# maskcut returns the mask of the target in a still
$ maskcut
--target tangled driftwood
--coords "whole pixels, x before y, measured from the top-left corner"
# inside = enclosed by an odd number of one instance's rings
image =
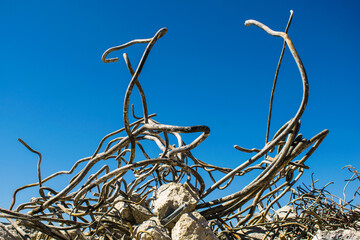
[[[147,45],[138,66],[134,69],[126,53],[122,54],[132,77],[125,95],[123,111],[124,127],[105,136],[91,156],[78,160],[69,171],[61,171],[42,179],[40,168],[41,154],[30,147],[23,141],[19,139],[28,149],[39,156],[38,167],[38,182],[21,187],[14,192],[10,210],[0,209],[0,217],[8,219],[24,239],[30,237],[18,225],[41,232],[46,236],[56,239],[126,239],[126,236],[138,238],[133,231],[134,223],[122,219],[116,211],[115,205],[121,202],[137,205],[141,205],[151,213],[151,202],[154,201],[153,192],[161,186],[171,182],[184,184],[194,192],[200,200],[195,207],[210,224],[214,233],[221,239],[241,239],[246,232],[255,227],[270,230],[274,234],[281,229],[283,236],[310,235],[316,230],[309,230],[309,221],[318,225],[318,229],[324,229],[324,224],[329,224],[332,220],[323,216],[331,216],[341,208],[328,198],[324,189],[305,189],[299,188],[297,192],[292,188],[307,167],[304,163],[318,147],[329,131],[323,131],[308,140],[299,134],[300,119],[305,109],[308,98],[308,81],[304,67],[291,39],[286,33],[292,18],[292,13],[285,32],[276,32],[259,22],[252,20],[245,21],[246,26],[255,25],[271,35],[285,39],[276,74],[270,104],[268,127],[265,146],[261,149],[246,149],[238,146],[234,147],[241,151],[256,154],[234,169],[212,165],[196,158],[191,151],[209,136],[211,130],[206,126],[190,126],[186,127],[161,124],[153,118],[157,115],[148,113],[146,98],[139,81],[139,76],[152,48],[158,40],[166,34],[167,28],[160,29],[152,38],[134,40],[119,46],[106,50],[101,59],[106,63],[116,62],[119,58],[107,58],[109,54],[133,45],[142,43]],[[269,132],[273,94],[281,61],[286,46],[289,48],[299,70],[303,87],[302,99],[297,113],[277,131],[269,142]],[[243,175],[254,170],[259,171],[257,177],[243,189],[218,199],[211,199],[209,194],[218,189],[224,189]],[[292,206],[299,218],[286,221],[292,210],[285,216],[276,220],[273,213],[274,205],[280,206],[279,199],[291,191],[291,198],[287,205]],[[142,101],[143,117],[132,115],[137,120],[130,124],[129,116],[130,97],[135,87],[139,91]],[[20,204],[14,209],[16,196],[19,191],[32,187],[38,187],[40,196],[32,198],[30,202]],[[59,191],[45,186],[49,180],[64,174],[74,174],[67,186]],[[181,206],[172,213],[161,220],[162,224],[166,225],[170,219],[182,213]],[[198,133],[198,137],[190,143],[185,143],[181,134]],[[146,142],[154,142],[158,148],[158,152],[146,150]],[[330,207],[325,214],[323,206],[317,206],[325,200]],[[112,170],[106,161],[115,161],[118,167]],[[205,176],[213,181],[209,187]],[[100,166],[100,170],[94,172],[94,166]],[[83,168],[79,169],[80,163],[87,163]],[[219,180],[215,180],[219,173],[223,175]],[[300,159],[295,159],[306,150]],[[171,139],[178,140],[172,144]],[[144,160],[135,161],[140,158]]]

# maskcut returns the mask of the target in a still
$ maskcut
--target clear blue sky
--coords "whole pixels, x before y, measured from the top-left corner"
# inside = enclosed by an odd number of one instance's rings
[[[244,27],[244,21],[248,19],[259,20],[275,30],[284,30],[289,16],[289,9],[294,9],[294,17],[289,33],[303,61],[308,74],[310,86],[310,96],[307,109],[303,115],[301,131],[307,139],[326,128],[331,131],[317,151],[306,163],[311,167],[301,181],[309,183],[309,176],[313,171],[320,181],[318,187],[335,180],[334,192],[340,194],[348,173],[340,167],[350,164],[360,170],[359,111],[360,95],[359,67],[360,5],[359,1],[179,1],[70,1],[15,1],[5,0],[0,3],[1,54],[0,59],[0,164],[0,206],[8,208],[12,193],[17,187],[37,181],[36,165],[38,158],[17,141],[19,137],[43,154],[42,173],[44,177],[56,171],[69,169],[77,159],[91,155],[104,135],[123,126],[122,111],[124,94],[129,80],[129,75],[123,62],[104,64],[100,58],[105,49],[139,38],[150,38],[160,27],[168,27],[168,32],[154,47],[144,68],[140,79],[148,100],[149,112],[158,114],[157,120],[163,123],[177,125],[208,125],[212,131],[210,137],[193,151],[200,160],[221,166],[234,167],[251,157],[232,148],[235,144],[250,148],[262,148],[264,144],[269,99],[273,78],[283,41],[278,38],[271,37],[255,27]],[[286,52],[279,78],[274,104],[272,134],[295,114],[301,100],[301,83],[297,68],[289,53]],[[126,49],[134,65],[139,59],[144,46],[140,45]],[[28,202],[29,192],[25,192],[19,200]],[[137,113],[141,114],[140,104],[136,104]]]

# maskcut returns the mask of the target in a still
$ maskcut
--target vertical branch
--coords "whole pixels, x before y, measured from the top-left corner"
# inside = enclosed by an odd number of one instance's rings
[[[148,113],[147,104],[144,91],[143,90],[141,85],[137,79],[135,83],[139,91],[141,97],[143,108],[144,118],[144,122],[147,123],[148,123]],[[129,58],[127,54],[125,53],[124,52],[123,57],[125,61],[129,71],[132,77],[133,77],[135,73],[132,66]],[[133,113],[134,111],[133,107],[132,105]]]
[[[277,82],[278,75],[281,64],[286,47],[286,42],[285,39],[283,45],[282,49],[278,63],[275,74],[272,90],[270,100],[269,110],[267,126],[267,130],[266,135],[265,144],[267,144],[269,137],[270,125],[272,113],[272,107],[274,94]],[[290,11],[290,15],[285,31],[285,33],[287,33],[291,23],[293,15],[293,11],[291,9]],[[266,155],[267,155],[266,153],[265,157],[266,159]]]
[[[39,187],[40,188],[42,187],[41,172],[40,166],[41,166],[42,157],[41,153],[33,149],[21,139],[19,137],[18,141],[22,143],[27,149],[34,153],[38,155],[39,159],[38,158],[37,171],[38,175]]]
[[[132,91],[133,88],[138,79],[146,60],[152,48],[158,39],[159,39],[163,36],[164,36],[167,31],[167,29],[165,28],[161,28],[155,35],[151,40],[147,46],[145,50],[137,68],[129,84],[126,92],[124,101],[123,114],[124,124],[125,130],[129,138],[131,145],[131,153],[129,161],[129,163],[132,163],[135,157],[135,139],[130,129],[129,122],[129,118],[128,114],[130,98]]]

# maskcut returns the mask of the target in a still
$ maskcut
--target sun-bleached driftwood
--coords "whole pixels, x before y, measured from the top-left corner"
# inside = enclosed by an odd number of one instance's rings
[[[159,123],[153,118],[157,115],[148,113],[146,98],[139,79],[143,67],[153,47],[167,32],[167,28],[162,28],[151,38],[133,40],[122,45],[110,48],[103,53],[102,60],[106,63],[117,62],[118,58],[108,58],[108,56],[133,45],[146,44],[146,48],[138,65],[134,69],[127,54],[122,54],[131,77],[124,99],[123,114],[124,127],[105,136],[92,155],[76,161],[70,171],[61,171],[43,179],[41,173],[41,154],[26,144],[23,140],[18,140],[39,157],[38,166],[38,182],[21,187],[14,192],[12,203],[9,210],[0,208],[0,217],[17,220],[11,223],[24,240],[30,236],[20,230],[19,225],[30,229],[34,229],[45,236],[58,239],[170,239],[170,229],[177,224],[177,220],[194,215],[204,223],[203,229],[211,229],[213,239],[239,239],[252,229],[257,228],[274,231],[290,240],[295,234],[304,234],[306,238],[317,230],[309,228],[308,224],[316,223],[319,229],[325,229],[322,215],[311,207],[327,198],[324,189],[300,190],[296,191],[294,187],[307,167],[305,163],[327,135],[329,130],[323,130],[312,138],[306,139],[300,133],[300,119],[306,107],[309,94],[309,85],[305,69],[293,42],[287,33],[293,14],[292,11],[285,32],[278,32],[255,20],[245,21],[246,26],[256,26],[271,35],[283,39],[284,44],[276,72],[271,96],[265,146],[260,149],[248,149],[234,145],[237,150],[255,154],[234,169],[203,162],[197,158],[190,152],[209,136],[211,130],[206,126],[178,126]],[[286,46],[290,51],[299,71],[303,94],[296,114],[277,131],[269,141],[269,132],[274,91],[281,62]],[[220,189],[225,189],[247,173],[258,170],[257,176],[245,187],[221,197],[213,199],[211,193]],[[19,205],[15,208],[16,195],[22,190],[31,187],[38,187],[39,196],[34,196],[31,201]],[[139,91],[142,103],[143,114],[140,118],[134,115],[134,107],[130,116],[130,98],[135,88]],[[63,189],[53,189],[46,186],[48,181],[61,175],[72,175],[71,179]],[[159,190],[167,188],[171,185],[178,186],[179,193],[164,203],[158,198]],[[282,207],[279,200],[288,193],[292,194],[286,209],[294,209],[288,212],[273,214],[275,206]],[[190,143],[184,143],[183,134],[198,133],[197,137]],[[107,161],[117,162],[117,167],[112,170]],[[147,148],[148,142],[152,143],[159,149]],[[350,203],[342,205],[352,211]],[[180,195],[181,190],[189,195]],[[181,230],[177,229],[176,234],[182,234]],[[165,203],[172,206],[158,206]],[[81,168],[81,162],[86,165]],[[314,200],[314,204],[307,204]],[[163,212],[158,209],[167,209]]]

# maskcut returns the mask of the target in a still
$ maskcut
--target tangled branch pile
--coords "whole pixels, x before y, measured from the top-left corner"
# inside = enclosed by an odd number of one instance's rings
[[[61,171],[42,179],[40,168],[41,154],[20,140],[29,150],[39,155],[38,170],[38,182],[21,187],[14,192],[12,203],[9,210],[0,208],[0,217],[7,218],[22,239],[196,239],[239,239],[250,238],[254,232],[262,237],[279,237],[290,239],[295,237],[308,238],[318,230],[341,227],[360,228],[350,218],[357,219],[359,215],[350,203],[338,205],[324,189],[316,189],[292,188],[307,168],[305,163],[327,135],[328,130],[324,130],[308,140],[300,134],[300,119],[305,109],[308,98],[308,81],[304,67],[291,39],[286,33],[291,21],[292,13],[285,32],[277,32],[254,20],[245,21],[246,26],[255,25],[271,35],[285,39],[275,79],[274,87],[285,47],[289,48],[300,72],[303,88],[302,101],[296,114],[278,130],[269,142],[267,133],[266,144],[262,149],[246,149],[235,145],[238,150],[255,154],[249,159],[234,169],[212,165],[196,158],[191,151],[209,136],[210,130],[207,126],[191,126],[185,127],[162,124],[154,120],[155,114],[148,114],[145,95],[138,79],[147,58],[152,48],[159,39],[165,35],[167,28],[160,29],[153,38],[134,40],[122,45],[108,49],[102,56],[102,60],[107,63],[118,61],[118,58],[107,58],[109,53],[123,49],[132,45],[142,43],[147,45],[138,66],[134,69],[126,53],[122,56],[132,77],[125,95],[123,113],[124,127],[105,136],[91,156],[78,160],[69,171]],[[210,199],[209,194],[218,189],[225,189],[243,175],[255,170],[259,172],[256,178],[241,190],[217,199]],[[132,115],[137,120],[131,124],[129,118],[129,101],[135,87],[142,97],[143,117]],[[30,187],[39,187],[39,196],[14,208],[17,192]],[[59,191],[45,186],[49,180],[65,174],[73,176],[66,187]],[[202,237],[194,229],[187,233],[182,230],[174,230],[186,216],[191,216],[197,227],[207,237]],[[198,137],[190,143],[184,143],[183,134],[198,133]],[[279,200],[287,193],[292,193],[289,202],[282,209]],[[158,152],[146,150],[146,142],[154,142],[158,148]],[[115,161],[118,168],[112,169],[104,161]],[[182,238],[175,234],[187,234],[195,238]],[[207,187],[205,177],[213,182]],[[100,170],[94,172],[94,166],[100,166]],[[285,214],[274,210],[278,206]],[[270,102],[269,129],[272,103]],[[35,235],[29,233],[29,229],[35,230]],[[80,170],[81,163],[87,164]],[[176,139],[176,143],[172,143],[170,139]],[[143,160],[138,161],[140,155]]]

